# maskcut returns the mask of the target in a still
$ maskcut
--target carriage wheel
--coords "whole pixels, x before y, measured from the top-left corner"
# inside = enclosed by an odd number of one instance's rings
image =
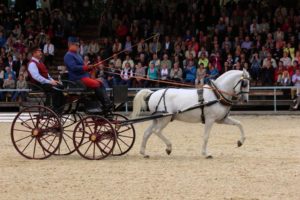
[[[114,128],[108,120],[102,117],[98,116],[87,116],[80,121],[76,126],[74,130],[73,139],[73,143],[78,153],[83,157],[87,159],[94,160],[98,160],[103,159],[111,154],[115,146],[116,140],[116,136]]]
[[[17,151],[23,156],[29,159],[43,159],[47,158],[55,153],[59,146],[61,142],[62,138],[62,128],[58,116],[50,109],[46,107],[42,106],[32,106],[24,109],[18,113],[13,122],[11,128],[11,136],[12,142]]]
[[[117,138],[116,145],[112,153],[112,155],[116,156],[120,156],[125,154],[132,148],[135,141],[135,129],[133,125],[132,124],[124,125],[119,125],[120,122],[128,120],[128,118],[120,114],[112,114],[110,118],[111,119],[110,121],[112,124],[116,132]]]
[[[76,126],[78,122],[80,122],[82,118],[80,114],[63,114],[61,117],[61,122],[63,129],[62,141],[58,149],[55,153],[54,155],[69,155],[76,151],[76,150],[73,144],[73,133]],[[80,142],[79,144],[83,141],[78,141]]]

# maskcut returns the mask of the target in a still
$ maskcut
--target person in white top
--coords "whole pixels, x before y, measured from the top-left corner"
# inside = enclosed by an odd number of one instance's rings
[[[293,85],[297,87],[297,97],[294,101],[295,105],[291,108],[294,110],[296,110],[298,107],[300,103],[300,69],[296,69],[296,71],[294,75],[292,77],[292,83],[295,84]]]
[[[53,61],[54,53],[55,49],[53,44],[51,42],[49,38],[46,41],[46,43],[43,48],[43,52],[45,57],[45,65],[49,67],[49,66],[53,66]]]
[[[29,50],[32,55],[31,61],[29,62],[28,69],[29,80],[31,83],[31,89],[37,89],[37,86],[42,87],[46,95],[46,100],[45,105],[48,106],[53,106],[53,110],[58,113],[61,113],[63,109],[64,101],[64,96],[60,89],[59,91],[60,84],[49,75],[47,67],[41,62],[41,59],[43,55],[42,50],[38,47],[33,47]]]

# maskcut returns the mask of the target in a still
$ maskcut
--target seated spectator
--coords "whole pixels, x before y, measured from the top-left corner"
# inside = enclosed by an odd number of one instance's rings
[[[198,70],[197,68],[197,73],[195,83],[196,87],[198,86],[202,87],[204,85],[204,81],[206,74],[206,70],[203,63],[202,62],[199,66]]]
[[[252,48],[252,41],[250,41],[250,37],[248,36],[246,36],[244,41],[242,42],[241,47],[241,48],[247,52]]]
[[[273,58],[272,57],[271,53],[269,52],[268,51],[267,56],[263,61],[263,65],[262,65],[265,69],[268,63],[271,63],[272,68],[276,68],[277,66],[276,60]]]
[[[281,73],[283,74],[279,74],[277,80],[277,84],[281,86],[290,86],[291,84],[291,79],[288,71],[286,70],[285,70]],[[286,91],[285,89],[284,91]]]
[[[167,65],[167,69],[170,70],[171,70],[172,64],[170,60],[168,58],[168,54],[164,54],[163,56],[163,60],[161,62],[161,66],[165,64]]]
[[[255,85],[257,85],[257,83],[260,77],[261,67],[261,61],[258,55],[258,53],[254,53],[250,61],[251,65],[250,70],[251,78],[255,81]]]
[[[295,105],[291,108],[294,110],[296,110],[298,107],[300,103],[300,69],[296,69],[296,70],[295,74],[292,77],[292,82],[293,84],[296,88],[296,98]],[[292,99],[294,95],[293,94],[293,90],[292,93]]]
[[[183,73],[181,68],[179,66],[179,62],[175,62],[172,69],[171,68],[170,75],[170,79],[174,81],[181,82],[182,82],[183,78],[182,77]]]
[[[135,68],[134,78],[133,82],[133,86],[138,88],[139,87],[144,87],[144,79],[143,79],[145,76],[145,67],[141,65],[143,64],[140,62],[138,62]]]
[[[168,68],[167,63],[163,63],[160,70],[160,80],[165,81],[169,79],[169,72],[170,72]],[[163,83],[162,84],[161,82],[160,87],[164,87],[167,85]]]
[[[140,42],[138,43],[137,48],[138,53],[145,53],[143,54],[148,53],[149,50],[148,45],[149,44],[145,43],[144,38],[141,38]]]
[[[145,83],[145,87],[156,87],[156,85],[157,85],[155,81],[150,81],[153,80],[158,80],[159,75],[159,71],[157,67],[154,66],[156,65],[152,62],[151,61],[147,71],[147,79],[148,79]]]
[[[112,63],[114,67],[118,68],[119,69],[123,68],[122,67],[122,62],[120,58],[119,58],[117,54],[114,54],[112,60],[111,58],[110,63]]]
[[[45,65],[49,67],[49,66],[53,66],[53,61],[55,49],[53,44],[52,44],[50,39],[48,37],[46,40],[46,43],[43,48],[43,51],[45,59]]]
[[[16,89],[26,89],[28,88],[27,83],[27,82],[24,78],[23,74],[20,74],[18,78]],[[17,101],[18,98],[20,98],[19,101],[26,101],[26,98],[27,92],[23,91],[17,91],[13,94],[12,101]]]
[[[10,67],[5,67],[4,78],[4,80],[8,79],[9,75],[11,75],[13,80],[16,80],[16,74],[13,70],[12,72],[12,68]]]
[[[134,63],[130,56],[131,55],[126,55],[125,59],[122,64],[122,69],[124,69],[126,64],[129,63],[131,69],[135,68],[134,67]]]
[[[288,67],[293,64],[292,63],[291,61],[292,61],[290,57],[288,57],[288,52],[284,51],[283,53],[283,57],[279,60],[283,62],[283,66],[286,67]]]
[[[210,80],[214,80],[218,77],[219,73],[217,68],[210,63],[209,62],[209,66],[207,71],[206,72],[206,76],[204,80],[204,84],[205,84],[209,83]]]
[[[120,43],[118,38],[115,38],[114,42],[112,46],[112,51],[114,54],[120,52],[122,50],[122,46],[121,41]]]
[[[277,83],[278,83],[278,79],[282,76],[284,69],[287,69],[285,68],[284,67],[282,62],[281,60],[278,64],[278,66],[275,70],[274,75],[274,79],[276,82]]]
[[[24,80],[28,80],[28,72],[26,68],[26,65],[23,65],[23,63],[19,71],[19,76],[22,75],[24,79]]]
[[[109,88],[108,81],[107,83],[107,78],[108,74],[106,72],[104,64],[102,64],[104,63],[100,64],[98,68],[95,72],[95,76],[97,80],[99,80],[104,84],[102,85],[106,88]]]
[[[161,63],[160,59],[159,59],[157,54],[155,52],[152,56],[152,60],[150,60],[149,65],[149,67],[152,62],[156,68],[160,69]]]
[[[205,69],[206,67],[207,69],[209,61],[208,58],[207,58],[205,53],[202,53],[200,56],[198,63],[199,67],[202,63]]]
[[[3,87],[5,89],[15,89],[15,80],[13,78],[12,74],[9,74],[7,79],[4,80]],[[5,92],[4,96],[5,95],[6,97],[10,97],[8,96],[12,97],[13,96],[13,92]]]
[[[184,70],[185,76],[185,80],[183,80],[187,83],[193,83],[193,84],[195,83],[196,75],[196,68],[193,61],[191,59],[188,63],[188,64]]]
[[[83,57],[82,58],[86,55],[88,54],[89,46],[86,44],[85,43],[83,40],[80,40],[79,50],[79,54]]]
[[[267,62],[266,60],[266,65],[263,66],[262,71],[262,84],[265,86],[272,86],[274,83],[274,69],[271,63],[272,62],[268,60]]]
[[[130,63],[128,62],[126,63],[125,64],[125,65],[121,72],[121,85],[128,85],[126,86],[131,87],[131,79],[133,76],[133,71],[131,67],[130,68]]]
[[[126,50],[126,52],[130,53],[134,50],[132,48],[132,44],[131,37],[130,36],[126,36],[126,41],[124,46],[124,50]]]

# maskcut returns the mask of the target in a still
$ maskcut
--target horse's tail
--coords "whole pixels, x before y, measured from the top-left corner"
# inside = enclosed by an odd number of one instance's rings
[[[134,98],[133,103],[133,111],[131,115],[131,118],[134,118],[140,115],[141,110],[146,110],[147,108],[146,102],[146,98],[151,94],[154,92],[148,89],[142,89],[142,90],[138,92]]]

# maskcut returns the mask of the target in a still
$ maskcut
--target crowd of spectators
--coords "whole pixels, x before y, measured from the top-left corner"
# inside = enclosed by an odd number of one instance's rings
[[[225,6],[220,6],[219,1],[215,0],[193,1],[195,0],[181,1],[159,1],[155,3],[147,1],[140,1],[134,5],[127,1],[118,1],[112,6],[112,10],[101,17],[101,34],[100,39],[87,42],[81,41],[80,46],[80,53],[87,64],[106,60],[101,68],[92,75],[104,81],[107,86],[118,84],[126,84],[130,87],[149,87],[166,86],[165,83],[160,84],[145,79],[175,81],[198,85],[203,85],[211,79],[215,79],[221,74],[231,69],[241,70],[245,68],[251,73],[253,85],[261,85],[266,86],[281,85],[286,86],[300,84],[300,78],[297,72],[300,62],[300,12],[298,3],[287,7],[283,4],[271,5],[264,1],[241,1],[237,3],[230,1]],[[151,39],[154,34],[160,35]]]
[[[27,65],[32,56],[28,53],[28,49],[33,46],[39,46],[44,54],[44,61],[48,68],[56,68],[53,64],[53,58],[55,55],[55,48],[66,47],[67,45],[66,41],[67,37],[75,32],[78,27],[78,23],[76,21],[79,16],[74,15],[76,8],[71,5],[66,7],[64,10],[58,9],[48,10],[50,9],[39,9],[22,12],[18,12],[13,8],[8,8],[2,4],[0,6],[0,89],[26,89],[28,77]],[[25,96],[25,92],[0,92],[0,101],[11,99],[13,101],[24,100]]]
[[[101,79],[107,87],[124,83],[130,87],[162,87],[171,86],[163,82],[159,83],[150,80],[159,80],[177,82],[193,85],[200,86],[216,78],[221,74],[232,69],[241,70],[245,68],[250,72],[253,85],[271,86],[276,85],[300,85],[300,73],[299,69],[300,59],[300,15],[299,4],[289,5],[274,3],[270,1],[255,1],[247,0],[238,2],[230,1],[221,6],[219,0],[206,0],[200,1],[192,0],[178,1],[174,0],[166,1],[114,1],[101,16],[100,23],[100,35],[98,39],[88,41],[80,40],[80,52],[86,64],[92,64],[105,60],[99,68],[91,73],[94,78]],[[27,48],[33,44],[38,44],[44,50],[46,63],[51,67],[54,54],[49,53],[47,44],[52,41],[55,47],[60,45],[65,46],[61,42],[70,34],[77,35],[74,31],[76,15],[71,15],[76,12],[63,13],[59,10],[47,11],[42,9],[24,13],[26,14],[21,18],[7,12],[0,28],[1,66],[0,80],[10,79],[17,80],[21,73],[26,81],[26,72]],[[5,84],[5,87],[16,87],[12,84]],[[5,13],[5,7],[0,10]],[[15,63],[19,63],[17,67]]]

